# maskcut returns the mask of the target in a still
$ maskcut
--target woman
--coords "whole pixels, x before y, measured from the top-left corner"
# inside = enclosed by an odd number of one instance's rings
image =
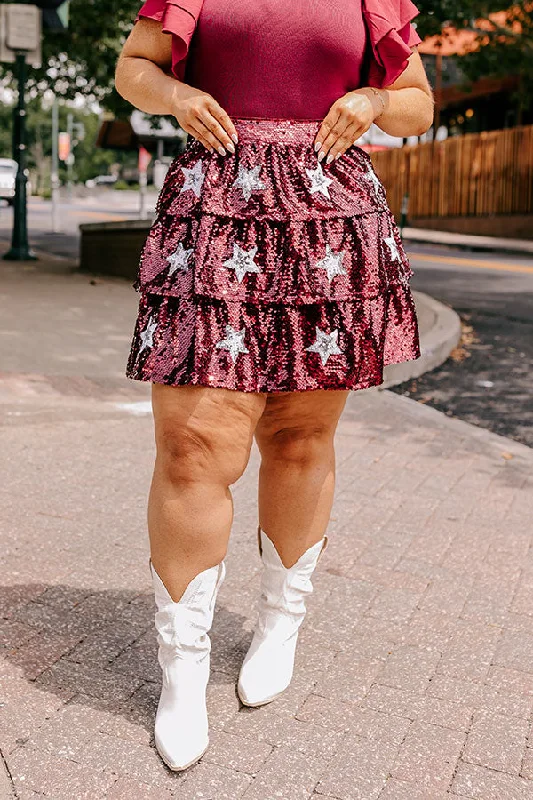
[[[230,486],[244,473],[254,435],[261,454],[258,545],[264,566],[256,629],[239,675],[238,694],[244,704],[255,707],[277,698],[291,682],[297,638],[314,569],[325,547],[334,488],[334,433],[349,392],[381,383],[383,365],[420,356],[416,316],[409,285],[411,271],[381,185],[366,154],[354,144],[374,121],[389,134],[402,137],[424,133],[432,122],[432,97],[416,46],[420,41],[410,21],[419,13],[409,0],[291,0],[146,0],[117,65],[116,86],[121,95],[146,113],[173,115],[190,137],[186,151],[172,163],[158,201],[156,218],[146,242],[136,283],[140,304],[127,370],[129,378],[151,382],[157,453],[148,509],[152,575],[158,611],[155,618],[164,681],[155,722],[155,744],[170,769],[182,770],[199,759],[209,744],[205,696],[211,645],[209,636],[217,594],[225,576],[225,557],[233,514]]]

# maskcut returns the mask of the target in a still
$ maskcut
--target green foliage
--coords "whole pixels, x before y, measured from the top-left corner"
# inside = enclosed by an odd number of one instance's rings
[[[492,24],[489,31],[480,31],[479,38],[484,45],[475,52],[462,59],[465,74],[473,80],[486,75],[497,76],[503,78],[515,75],[520,76],[520,84],[517,99],[523,109],[533,104],[533,4],[528,8],[522,2],[508,10],[501,25]]]
[[[71,0],[69,27],[66,31],[45,31],[43,45],[43,67],[30,70],[29,89],[36,95],[41,95],[47,89],[51,89],[67,100],[81,95],[99,102],[120,114],[130,115],[131,108],[113,89],[114,70],[122,45],[130,30],[140,6],[140,0]],[[0,65],[0,76],[10,77],[10,65]]]
[[[43,68],[31,71],[30,86],[34,95],[42,94],[46,89],[52,89],[60,96],[70,99],[81,95],[97,101],[120,116],[129,114],[132,108],[113,90],[113,78],[117,58],[141,4],[141,0],[71,0],[69,30],[62,32],[46,31],[44,39]],[[508,12],[508,23],[501,29],[494,29],[488,34],[489,44],[478,53],[461,58],[461,69],[472,79],[485,75],[522,74],[522,92],[533,93],[533,23],[531,7],[522,0]],[[490,14],[506,7],[500,0],[414,0],[421,12],[417,19],[418,31],[422,37],[441,33],[442,28],[450,24],[458,28],[472,28],[478,19],[487,20]],[[512,31],[512,22],[519,19],[523,33],[517,34]],[[0,77],[9,77],[8,65],[0,66]]]
[[[439,0],[414,0],[420,11],[420,15],[417,19],[418,33],[422,38],[440,34],[443,27],[450,24],[458,28],[471,27],[476,19],[486,19],[490,13],[500,10],[505,3],[500,0]]]
[[[475,80],[485,76],[506,77],[516,75],[520,76],[519,100],[524,107],[531,103],[533,96],[533,6],[523,1],[511,6],[505,13],[505,18],[499,26],[488,20],[490,15],[505,9],[505,4],[498,0],[487,0],[483,2],[476,0],[443,0],[437,4],[434,0],[418,0],[417,5],[421,13],[418,19],[418,31],[422,38],[433,35],[439,35],[444,27],[451,26],[458,29],[467,28],[477,32],[478,49],[459,58],[460,67],[465,76],[471,80]]]
[[[137,157],[135,153],[131,153],[99,149],[95,148],[96,137],[100,126],[99,114],[84,109],[78,110],[60,104],[59,109],[59,126],[62,131],[67,131],[67,114],[73,113],[75,122],[82,123],[85,129],[85,137],[74,146],[75,162],[73,168],[74,180],[82,182],[101,174],[107,174],[111,165],[120,165],[135,166]],[[51,109],[44,107],[38,98],[29,101],[27,111],[28,157],[28,166],[31,172],[35,191],[45,191],[49,188],[52,141]],[[0,157],[11,157],[12,108],[5,104],[0,104]],[[66,181],[66,166],[60,161],[60,180]]]

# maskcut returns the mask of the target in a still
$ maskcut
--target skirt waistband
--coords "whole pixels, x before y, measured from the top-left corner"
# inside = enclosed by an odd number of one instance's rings
[[[321,120],[297,120],[281,118],[232,118],[234,124],[241,142],[248,141],[256,141],[267,143],[280,143],[313,145],[317,133],[321,124]]]

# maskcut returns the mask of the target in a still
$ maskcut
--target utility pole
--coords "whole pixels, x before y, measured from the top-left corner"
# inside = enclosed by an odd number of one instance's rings
[[[73,169],[72,169],[74,160],[73,151],[73,122],[74,118],[72,113],[68,113],[67,120],[67,129],[69,144],[69,152],[66,160],[67,168],[67,193],[69,202],[73,201],[72,200],[73,174]]]
[[[436,55],[435,60],[435,67],[436,71],[435,78],[435,89],[434,94],[435,98],[434,119],[434,128],[433,139],[435,139],[441,123],[442,101],[442,89],[443,67],[443,59],[442,54],[439,50]],[[439,42],[438,47],[442,46],[442,42]]]
[[[59,179],[59,159],[58,148],[59,126],[59,118],[57,96],[54,95],[52,110],[52,156],[51,179],[52,220],[52,232],[56,233],[60,231],[59,220],[59,190],[60,186]]]

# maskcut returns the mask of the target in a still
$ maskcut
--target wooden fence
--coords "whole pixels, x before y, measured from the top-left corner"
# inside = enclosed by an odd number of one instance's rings
[[[431,142],[417,146],[372,153],[372,161],[386,189],[389,204],[395,215],[400,216],[403,195],[409,193],[409,218],[480,216],[499,214],[525,214],[533,212],[533,125],[510,129],[453,137],[441,142]]]

